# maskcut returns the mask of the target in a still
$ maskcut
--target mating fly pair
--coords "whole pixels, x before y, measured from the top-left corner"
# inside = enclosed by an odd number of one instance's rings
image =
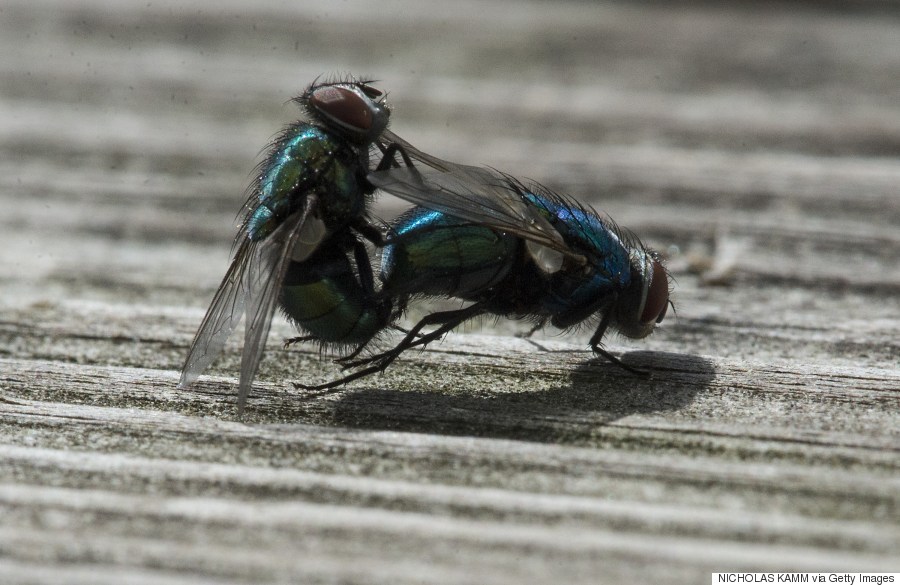
[[[647,336],[664,317],[669,300],[668,276],[656,253],[643,247],[636,238],[573,200],[490,169],[452,163],[423,153],[387,129],[390,112],[382,93],[367,82],[350,80],[313,84],[297,100],[310,119],[289,125],[272,143],[248,192],[232,262],[196,334],[182,372],[180,386],[190,385],[217,356],[243,316],[246,320],[238,403],[242,409],[260,361],[276,305],[305,336],[300,339],[353,349],[343,365],[357,370],[334,382],[303,388],[329,389],[384,369],[407,349],[428,344],[472,317],[491,315],[533,320],[536,330],[546,323],[565,329],[595,318],[597,324],[589,345],[594,351],[633,372],[599,345],[609,327],[633,339]],[[394,348],[353,360],[380,332],[393,327],[413,298],[449,296],[469,303],[459,310],[432,313],[413,326]],[[368,215],[368,206],[377,187],[417,205],[391,223],[386,235]],[[378,287],[364,239],[383,249]]]

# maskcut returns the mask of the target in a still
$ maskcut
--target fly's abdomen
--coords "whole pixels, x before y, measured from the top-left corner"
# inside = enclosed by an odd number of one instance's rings
[[[469,300],[500,282],[507,276],[514,261],[518,245],[516,239],[505,236],[485,227],[471,224],[436,211],[416,208],[400,218],[394,225],[393,242],[385,247],[382,256],[382,273],[383,289],[387,294],[397,296],[416,294],[457,297]]]
[[[338,252],[318,254],[307,262],[291,262],[282,287],[281,306],[287,317],[299,328],[322,342],[357,345],[367,342],[388,324],[389,308],[385,302],[379,301],[371,291],[362,286],[359,278],[345,254]]]

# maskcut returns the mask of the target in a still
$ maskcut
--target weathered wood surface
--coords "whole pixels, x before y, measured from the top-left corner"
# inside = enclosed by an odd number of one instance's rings
[[[0,583],[496,583],[705,582],[712,570],[899,570],[900,509],[900,15],[895,4],[654,4],[475,2],[144,2],[11,0],[0,6],[0,463]],[[246,416],[238,420],[234,408],[239,343],[233,339],[222,359],[188,392],[174,387],[184,354],[227,262],[234,217],[259,149],[296,110],[284,102],[318,74],[337,71],[372,74],[391,90],[395,131],[435,155],[530,176],[599,207],[670,255],[678,313],[644,343],[610,339],[610,349],[654,372],[649,381],[631,377],[586,352],[586,334],[518,340],[516,324],[488,322],[404,358],[386,373],[324,398],[309,398],[288,382],[329,379],[339,371],[312,347],[278,348],[290,328],[277,322]],[[384,215],[401,208],[385,198]]]

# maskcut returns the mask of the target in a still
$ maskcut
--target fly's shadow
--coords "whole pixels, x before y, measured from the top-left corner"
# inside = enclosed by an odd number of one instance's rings
[[[564,383],[541,390],[516,391],[506,380],[491,385],[490,376],[474,377],[472,387],[449,392],[419,390],[397,391],[369,388],[347,391],[329,401],[332,409],[327,418],[332,423],[347,427],[525,440],[543,442],[586,443],[595,437],[599,428],[631,415],[661,413],[677,410],[689,405],[696,395],[708,387],[714,376],[712,364],[703,358],[674,353],[638,351],[628,353],[623,361],[634,367],[651,370],[652,375],[647,378],[631,375],[600,357],[592,359],[575,368]],[[465,383],[466,375],[460,375],[460,382]],[[549,375],[559,377],[558,370]]]

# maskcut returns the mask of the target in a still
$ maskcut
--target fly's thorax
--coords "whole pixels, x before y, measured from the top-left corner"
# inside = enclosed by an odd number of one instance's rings
[[[628,286],[629,276],[626,264],[624,272],[618,269],[610,269],[608,261],[602,263],[595,257],[592,262],[589,257],[587,264],[582,265],[572,262],[566,264],[562,270],[546,277],[549,281],[548,289],[541,301],[542,312],[551,316],[551,322],[557,327],[564,329],[575,326],[592,317],[612,304],[623,289]]]
[[[313,84],[297,99],[305,108],[310,116],[326,127],[333,130],[358,145],[366,145],[376,140],[387,127],[390,115],[390,110],[386,102],[384,93],[365,82],[353,80],[347,81]]]
[[[271,233],[290,215],[302,209],[311,193],[315,193],[319,200],[318,214],[331,230],[364,213],[366,200],[358,180],[361,164],[359,150],[345,139],[325,128],[302,122],[287,127],[273,143],[260,167],[248,205],[245,227],[249,237],[254,240],[263,239]]]
[[[551,315],[555,326],[566,328],[576,325],[614,304],[616,299],[630,286],[632,275],[628,252],[616,233],[610,230],[601,222],[586,222],[583,217],[570,217],[567,223],[561,224],[559,229],[564,233],[564,241],[585,261],[579,262],[576,258],[566,257],[559,271],[545,276],[549,281],[548,291],[542,301],[543,311]]]
[[[613,282],[623,282],[628,280],[628,249],[614,224],[603,219],[596,211],[571,199],[548,191],[539,193],[525,193],[525,199],[540,212],[560,235],[570,251],[578,255],[578,260],[570,256],[563,258],[553,258],[554,263],[544,262],[552,268],[545,272],[552,273],[561,264],[562,271],[575,275],[582,271],[589,277],[594,274]]]
[[[619,298],[614,308],[613,325],[625,336],[637,339],[645,337],[653,331],[656,325],[664,319],[669,302],[669,294],[668,273],[655,252],[636,247],[631,253],[631,283]]]
[[[611,324],[627,337],[640,338],[647,336],[663,318],[668,301],[668,276],[656,254],[643,249],[637,240],[621,229],[611,220],[605,219],[591,209],[566,200],[552,202],[550,208],[556,215],[556,227],[573,250],[583,255],[587,260],[581,267],[570,262],[554,278],[554,296],[561,311],[553,318],[556,324],[573,325],[579,319],[585,319],[597,312],[612,311]]]

